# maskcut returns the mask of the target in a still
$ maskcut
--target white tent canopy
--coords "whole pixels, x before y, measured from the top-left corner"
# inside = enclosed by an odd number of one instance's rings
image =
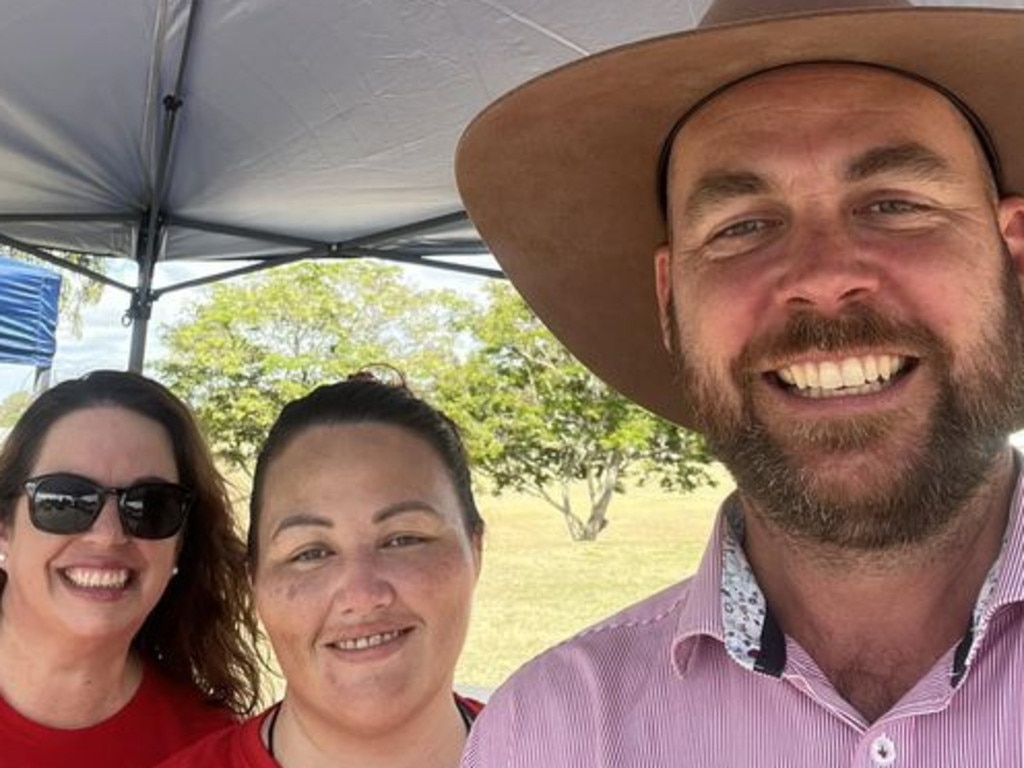
[[[445,262],[443,256],[487,254],[460,207],[451,164],[458,136],[471,117],[495,97],[535,75],[576,58],[640,38],[693,27],[708,0],[140,0],[5,0],[0,24],[0,242],[52,260],[52,249],[131,259],[139,265],[137,285],[102,280],[132,294],[130,314],[135,323],[130,367],[141,368],[150,305],[161,294],[195,284],[156,286],[159,263],[184,259],[225,261],[225,275],[255,268],[232,268],[231,260],[257,260],[259,268],[307,257],[380,258],[495,274],[494,270]],[[1024,7],[1024,1],[938,4]]]

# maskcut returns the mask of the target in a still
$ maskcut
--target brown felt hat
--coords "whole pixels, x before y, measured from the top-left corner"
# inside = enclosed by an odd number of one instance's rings
[[[1024,193],[1024,11],[971,8],[927,8],[883,0],[716,0],[697,29],[631,44],[583,59],[534,79],[491,104],[466,129],[456,155],[458,187],[473,222],[510,279],[544,323],[589,368],[622,393],[652,411],[687,427],[695,422],[673,379],[671,361],[663,345],[655,295],[653,253],[667,238],[659,203],[658,166],[663,144],[679,118],[713,91],[757,72],[798,62],[837,61],[875,64],[910,73],[940,86],[965,104],[984,124],[1000,163],[1004,193]]]

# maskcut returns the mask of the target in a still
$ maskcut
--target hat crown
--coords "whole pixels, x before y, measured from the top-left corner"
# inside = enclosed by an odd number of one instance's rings
[[[786,15],[861,9],[908,8],[913,6],[909,0],[714,0],[699,23],[700,28],[732,23],[746,22]]]

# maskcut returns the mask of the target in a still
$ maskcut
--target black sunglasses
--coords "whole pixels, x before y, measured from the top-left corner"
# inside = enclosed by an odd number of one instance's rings
[[[192,495],[189,490],[177,484],[163,481],[142,482],[123,488],[105,487],[81,476],[70,473],[52,473],[32,478],[23,483],[29,502],[29,513],[31,521],[36,528],[45,532],[64,535],[82,533],[90,529],[97,519],[108,495],[115,495],[120,520],[125,532],[131,536],[142,539],[162,539],[174,536],[181,528],[192,505]]]

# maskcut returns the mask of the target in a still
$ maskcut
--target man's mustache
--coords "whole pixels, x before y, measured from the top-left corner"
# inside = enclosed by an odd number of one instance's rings
[[[809,309],[793,314],[779,331],[761,336],[747,345],[742,356],[741,370],[750,370],[749,364],[758,361],[792,358],[816,352],[833,354],[882,348],[918,357],[944,353],[945,347],[935,334],[919,323],[906,323],[887,318],[874,308],[863,304],[852,305],[839,316],[826,316]]]

